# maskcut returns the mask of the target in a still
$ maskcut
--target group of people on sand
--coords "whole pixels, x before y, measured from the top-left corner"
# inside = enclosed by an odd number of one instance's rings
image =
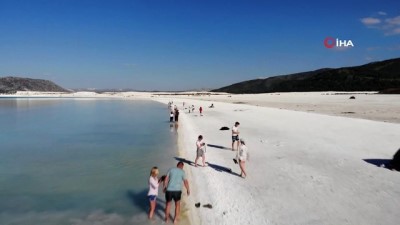
[[[241,171],[240,175],[243,179],[247,176],[246,169],[246,163],[249,159],[249,154],[245,139],[243,138],[239,138],[239,127],[240,123],[236,121],[231,130],[232,130],[232,151],[236,151],[236,152],[236,156],[233,160],[235,164],[239,164],[240,169]],[[206,165],[205,160],[206,156],[206,145],[204,141],[204,137],[200,134],[196,142],[196,156],[195,161],[194,163],[196,168],[198,165],[198,161],[201,157],[202,159],[202,166],[205,167]],[[202,115],[202,109],[201,105],[199,109],[200,115]],[[190,113],[190,108],[194,109],[194,105],[190,106],[189,107],[189,111]],[[213,102],[209,108],[214,108],[214,104],[213,105]],[[183,103],[183,106],[185,106],[185,103]],[[236,150],[235,149],[235,144],[236,146]]]
[[[188,107],[188,113],[193,113],[195,111],[195,107],[196,106],[192,105]],[[200,116],[203,116],[203,108],[201,105],[199,108],[199,112]]]
[[[243,138],[239,138],[239,127],[240,123],[239,122],[235,122],[234,126],[232,128],[232,151],[235,151],[234,147],[236,142],[237,149],[236,147],[237,152],[236,156],[237,157],[232,160],[237,164],[238,162],[241,172],[240,176],[244,178],[247,176],[246,169],[245,167],[246,163],[249,159],[249,154],[245,139]]]
[[[165,210],[165,222],[168,223],[170,214],[171,205],[172,199],[175,204],[175,214],[173,220],[175,224],[179,220],[180,212],[180,206],[182,191],[182,184],[185,186],[188,197],[190,194],[190,190],[189,183],[186,177],[185,171],[183,170],[184,164],[183,162],[178,162],[177,166],[168,170],[167,174],[160,177],[158,177],[159,171],[157,167],[153,167],[150,172],[148,197],[150,205],[150,208],[148,216],[149,220],[153,219],[154,214],[156,206],[156,202],[158,195],[158,190],[161,183],[163,191],[165,194],[166,205]]]
[[[150,175],[148,183],[149,185],[148,198],[150,206],[148,217],[152,219],[154,215],[159,186],[162,185],[162,189],[165,194],[166,205],[165,208],[165,222],[167,223],[169,220],[172,199],[175,204],[175,214],[173,218],[174,223],[178,222],[180,214],[180,204],[182,193],[182,183],[185,187],[189,197],[190,193],[190,188],[184,169],[183,171],[184,163],[180,161],[178,162],[176,167],[169,169],[166,175],[164,175],[159,178],[159,171],[157,167],[153,167],[150,172]],[[242,138],[239,138],[239,122],[236,122],[232,128],[232,151],[236,151],[236,157],[232,160],[239,165],[241,171],[240,176],[244,179],[247,175],[245,165],[249,158],[249,153],[246,145],[246,141]],[[199,135],[196,144],[196,158],[194,163],[196,168],[198,165],[197,160],[202,159],[202,166],[206,167],[205,155],[206,151],[206,144],[203,135]],[[171,123],[174,117],[176,122],[178,121],[179,111],[175,105],[173,111],[172,109],[173,101],[167,104],[171,110],[170,119]],[[200,113],[202,113],[202,109],[200,106]]]
[[[236,156],[233,160],[235,164],[239,164],[240,169],[241,171],[240,175],[243,179],[247,176],[245,164],[249,159],[249,154],[245,139],[243,138],[239,138],[239,127],[240,123],[239,122],[235,122],[234,126],[232,128],[232,151],[236,151],[236,155]],[[196,156],[194,164],[195,164],[195,167],[199,167],[197,163],[200,158],[202,158],[202,166],[206,168],[205,162],[206,144],[203,139],[203,135],[199,135],[197,140],[196,143]],[[235,149],[235,143],[236,145],[236,150]]]
[[[170,114],[170,122],[178,122],[179,118],[179,111],[177,107],[175,105],[173,110],[171,106],[170,111],[171,109]]]

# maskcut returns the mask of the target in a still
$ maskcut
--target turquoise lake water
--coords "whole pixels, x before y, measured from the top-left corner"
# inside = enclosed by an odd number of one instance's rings
[[[76,99],[0,99],[0,224],[77,224],[148,224],[147,217],[148,204],[147,197],[149,171],[152,166],[158,166],[161,174],[166,173],[167,169],[176,165],[178,128],[168,122],[169,116],[166,105],[149,101]],[[156,222],[162,219],[164,197],[160,190],[159,207],[156,213]]]

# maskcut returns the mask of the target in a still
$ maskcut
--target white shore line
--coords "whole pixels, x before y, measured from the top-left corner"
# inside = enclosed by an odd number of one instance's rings
[[[179,224],[197,225],[201,225],[201,219],[196,211],[196,209],[194,206],[195,202],[194,200],[199,193],[194,179],[193,178],[192,173],[191,166],[186,163],[185,162],[184,167],[189,183],[191,193],[190,196],[187,196],[186,191],[183,186],[182,196],[181,213],[181,218]],[[178,157],[186,160],[187,154],[187,149],[191,147],[189,145],[190,139],[193,135],[193,131],[192,124],[184,114],[182,109],[179,117],[178,128]],[[167,107],[168,100],[164,99],[151,99],[157,102],[165,104]]]

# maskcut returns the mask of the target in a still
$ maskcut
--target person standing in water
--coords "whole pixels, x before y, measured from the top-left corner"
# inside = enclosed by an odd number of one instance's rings
[[[172,110],[170,113],[170,122],[173,122],[174,118],[174,113]]]
[[[177,123],[179,118],[179,111],[177,108],[175,111],[175,123]]]
[[[158,195],[158,190],[159,184],[165,176],[159,179],[158,178],[159,171],[157,167],[153,167],[151,170],[148,184],[149,184],[148,198],[150,203],[150,208],[148,218],[151,219],[153,218],[154,213],[156,206],[156,199]]]
[[[188,197],[190,194],[189,184],[183,169],[184,165],[183,162],[178,162],[177,167],[170,169],[167,174],[165,180],[163,184],[163,189],[165,193],[166,204],[165,213],[165,222],[168,223],[170,214],[169,216],[171,205],[171,201],[174,200],[175,204],[175,208],[174,225],[179,220],[180,212],[180,203],[182,192],[182,181],[187,191]]]

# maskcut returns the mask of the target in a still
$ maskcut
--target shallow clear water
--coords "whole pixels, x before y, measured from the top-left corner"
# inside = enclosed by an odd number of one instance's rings
[[[177,153],[176,140],[177,127],[170,127],[167,108],[164,104],[146,101],[100,100],[86,99],[0,99],[0,224],[146,224],[148,205],[146,197],[148,188],[147,182],[151,166],[158,166],[162,175],[170,167],[175,166]],[[160,206],[156,215],[157,220],[161,220],[163,197],[160,191]]]

